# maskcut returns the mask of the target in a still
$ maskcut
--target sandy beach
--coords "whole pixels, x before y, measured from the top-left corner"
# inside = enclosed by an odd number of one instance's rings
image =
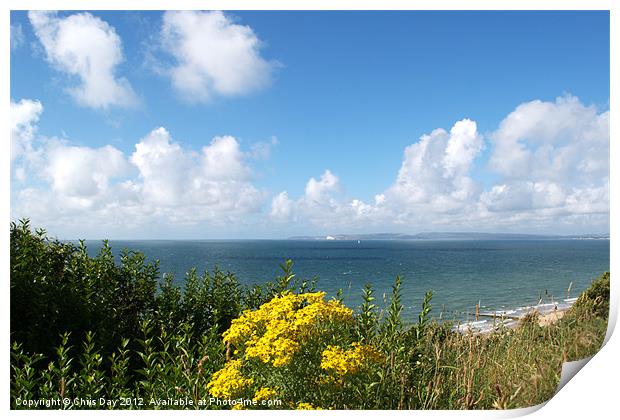
[[[453,330],[461,332],[471,332],[475,334],[487,334],[493,332],[501,325],[507,328],[516,328],[523,319],[534,313],[538,314],[538,324],[541,326],[548,326],[553,324],[562,318],[576,300],[576,298],[564,299],[561,303],[557,302],[546,304],[541,304],[534,306],[524,307],[506,312],[480,312],[477,319],[457,325]]]
[[[553,324],[562,318],[568,310],[568,308],[563,309],[558,309],[551,312],[539,315],[539,326],[548,326]]]

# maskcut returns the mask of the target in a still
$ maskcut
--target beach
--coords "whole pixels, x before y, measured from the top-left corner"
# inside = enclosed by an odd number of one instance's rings
[[[467,320],[456,324],[452,330],[463,333],[469,333],[486,334],[495,331],[500,328],[516,328],[525,318],[534,314],[538,314],[538,324],[541,326],[549,326],[560,320],[572,306],[576,302],[577,298],[567,298],[560,301],[556,301],[537,305],[520,307],[512,310],[500,311],[483,311],[478,313],[473,320]]]

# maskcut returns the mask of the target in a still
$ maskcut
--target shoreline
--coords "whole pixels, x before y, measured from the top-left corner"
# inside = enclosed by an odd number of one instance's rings
[[[577,297],[549,303],[520,307],[512,310],[494,311],[484,311],[478,313],[477,319],[457,323],[453,326],[452,331],[462,333],[487,334],[491,333],[502,327],[509,328],[516,328],[524,318],[534,313],[538,313],[538,324],[541,326],[548,326],[553,324],[561,319],[577,300]]]

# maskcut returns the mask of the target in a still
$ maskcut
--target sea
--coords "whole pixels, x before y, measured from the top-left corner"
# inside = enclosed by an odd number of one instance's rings
[[[328,296],[335,296],[341,289],[344,303],[352,307],[360,306],[363,286],[370,283],[375,290],[376,302],[380,308],[387,306],[396,275],[401,277],[403,314],[406,320],[416,320],[425,292],[432,290],[432,317],[446,320],[471,321],[478,306],[480,312],[514,313],[536,305],[556,306],[571,302],[610,266],[610,245],[608,239],[586,240],[566,239],[538,240],[329,240],[113,240],[109,242],[116,256],[124,249],[143,252],[149,261],[159,260],[160,274],[173,274],[175,283],[182,285],[187,271],[194,266],[200,272],[217,267],[235,274],[241,284],[250,285],[272,280],[281,273],[280,264],[289,259],[293,260],[296,277],[304,279],[316,279],[317,289],[325,291]],[[86,241],[90,255],[98,254],[102,241]]]

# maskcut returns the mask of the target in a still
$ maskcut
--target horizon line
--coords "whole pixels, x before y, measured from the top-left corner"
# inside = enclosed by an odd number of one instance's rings
[[[414,238],[414,236],[427,234],[444,235],[474,235],[521,236],[525,239],[530,236],[532,240],[539,240],[559,238],[570,239],[572,236],[578,238],[591,236],[602,237],[596,239],[610,239],[610,232],[597,233],[593,232],[587,233],[570,233],[566,234],[550,233],[541,234],[537,233],[493,232],[486,232],[440,231],[424,231],[416,233],[373,233],[351,234],[332,234],[310,235],[292,235],[285,237],[261,237],[211,238],[207,237],[201,238],[175,237],[171,238],[155,237],[135,237],[131,238],[127,237],[105,238],[65,238],[51,237],[60,241],[160,241],[299,241],[303,240],[322,241],[354,241],[358,240],[373,241],[405,241],[452,240],[454,239],[430,238]],[[342,237],[377,236],[379,235],[393,235],[395,238],[339,238]],[[494,240],[502,240],[500,237]]]

